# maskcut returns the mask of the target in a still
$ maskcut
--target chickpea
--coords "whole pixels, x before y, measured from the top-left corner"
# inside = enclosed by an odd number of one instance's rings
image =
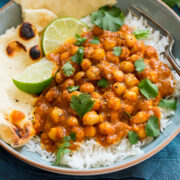
[[[119,57],[114,55],[112,52],[113,51],[108,51],[106,54],[106,58],[108,62],[113,62],[111,63],[118,64],[119,62]]]
[[[71,55],[74,56],[77,52],[79,48],[78,46],[73,45],[71,48]]]
[[[87,112],[83,117],[83,124],[86,125],[93,125],[99,122],[99,115],[94,111],[89,111],[91,112]]]
[[[45,98],[50,102],[54,100],[54,99],[58,97],[59,93],[59,91],[57,87],[54,87],[52,88],[46,93]]]
[[[111,123],[107,122],[104,122],[99,125],[99,129],[100,133],[105,135],[114,134],[115,130],[115,128]]]
[[[50,115],[52,120],[53,120],[54,123],[59,123],[65,121],[65,115],[63,110],[57,107],[54,107],[53,110],[52,110]]]
[[[100,27],[96,26],[92,29],[93,34],[96,36],[98,36],[102,34],[103,32],[103,31]]]
[[[116,95],[120,96],[121,95],[125,92],[126,88],[126,86],[122,83],[116,82],[118,83],[114,83],[113,86],[113,90],[116,94]]]
[[[103,97],[97,92],[92,92],[91,94],[92,98],[97,99],[101,99]]]
[[[67,121],[67,125],[70,127],[77,126],[78,124],[78,119],[76,117],[70,116]]]
[[[91,66],[92,64],[90,60],[88,59],[83,59],[82,63],[81,61],[81,66],[84,71],[88,70]]]
[[[120,110],[121,108],[121,103],[120,99],[116,97],[111,97],[113,98],[109,99],[108,104],[108,108],[114,110]]]
[[[100,75],[100,69],[94,66],[90,67],[86,72],[86,75],[89,80],[100,80],[101,76]]]
[[[103,95],[104,98],[107,99],[111,99],[112,97],[116,97],[115,96],[114,92],[110,91],[106,91]]]
[[[147,46],[145,50],[145,56],[149,58],[154,57],[156,57],[157,59],[158,56],[155,48],[151,46]]]
[[[140,127],[137,133],[140,139],[145,139],[147,136],[145,130],[145,128],[144,127]]]
[[[72,132],[76,133],[76,140],[82,140],[85,136],[84,128],[80,128],[82,127],[75,126],[74,128],[73,126]]]
[[[144,111],[141,111],[139,112],[133,117],[132,122],[134,124],[139,124],[147,122],[149,118],[149,116],[148,112]]]
[[[61,54],[60,57],[60,61],[64,61],[68,59],[70,57],[70,53],[69,52],[65,52]]]
[[[156,71],[150,70],[152,71],[149,71],[148,75],[151,82],[153,83],[157,83],[158,81],[158,73],[157,75]]]
[[[125,99],[133,102],[136,101],[137,101],[138,96],[136,95],[138,94],[132,91],[128,90],[129,91],[126,91],[123,97]]]
[[[128,47],[131,48],[133,47],[136,42],[137,41],[135,36],[132,34],[126,34],[126,42]]]
[[[123,72],[128,73],[133,73],[134,71],[134,64],[132,62],[128,61],[124,61],[120,63],[120,68]]]
[[[114,49],[113,48],[116,46],[116,42],[113,40],[109,39],[105,39],[104,43],[103,44],[104,48],[106,51],[110,51]]]
[[[95,89],[94,85],[91,83],[85,83],[80,86],[80,91],[86,93],[92,93]]]
[[[79,91],[75,91],[71,93],[70,96],[70,100],[72,97],[73,96],[79,96],[81,92]]]
[[[139,94],[139,88],[136,86],[132,87],[131,86],[130,91],[137,93],[135,94]]]
[[[95,49],[92,55],[92,57],[95,61],[99,61],[104,59],[105,57],[105,53],[104,49],[98,48],[99,49]]]
[[[83,71],[81,71],[75,74],[77,75],[74,76],[74,80],[77,82],[81,80],[82,80],[85,75],[85,72]]]
[[[62,85],[64,89],[68,88],[70,86],[74,86],[74,80],[72,79],[68,79],[62,84],[64,85]]]
[[[96,128],[93,126],[86,126],[85,129],[85,136],[88,137],[94,137],[96,133]]]
[[[94,101],[94,105],[92,109],[93,110],[98,111],[101,107],[101,103],[100,99],[96,99],[92,98],[95,102]]]
[[[137,53],[141,52],[144,56],[145,46],[143,42],[144,41],[136,41],[136,42],[131,50],[131,54],[132,54],[139,52]]]
[[[114,144],[115,143],[117,139],[117,135],[108,135],[106,139],[108,144]]]
[[[62,128],[64,127],[59,126],[57,127],[55,127],[51,128],[48,134],[49,138],[54,141],[57,141],[64,137],[66,133],[66,129]]]
[[[136,86],[139,82],[135,76],[134,74],[126,74],[125,77],[125,81],[124,79],[125,84],[128,88],[131,87]]]
[[[56,73],[55,79],[58,84],[59,84],[63,81],[63,77],[61,73],[62,72],[57,72],[59,73]]]
[[[121,57],[119,58],[123,60],[129,57],[130,56],[130,52],[128,48],[126,47],[122,47],[121,53],[119,57]]]
[[[124,79],[124,73],[120,70],[117,70],[113,71],[113,79],[118,82],[122,82]]]
[[[130,61],[133,63],[134,63],[141,58],[142,58],[141,54],[135,54],[131,55],[128,59]]]
[[[60,98],[63,98],[61,99],[69,101],[70,99],[70,95],[68,91],[69,90],[63,90],[63,91]]]
[[[85,47],[84,50],[84,57],[90,59],[94,51],[94,48],[92,47]]]

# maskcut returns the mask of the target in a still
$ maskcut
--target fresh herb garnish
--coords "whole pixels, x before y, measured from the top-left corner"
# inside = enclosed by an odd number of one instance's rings
[[[67,86],[67,90],[70,92],[73,92],[79,89],[79,86],[70,86],[68,88]]]
[[[177,100],[169,100],[163,99],[159,102],[159,106],[161,107],[165,107],[166,108],[175,110],[177,106]]]
[[[99,38],[95,36],[90,42],[91,43],[96,44],[100,44]]]
[[[62,70],[63,74],[68,77],[72,75],[74,72],[74,67],[70,64],[72,63],[68,62],[67,63],[63,65]]]
[[[83,117],[85,113],[89,112],[92,108],[94,104],[95,101],[91,99],[91,98],[89,94],[82,93],[78,96],[74,95],[72,96],[70,105],[73,110],[81,117]]]
[[[151,83],[151,82],[150,80],[146,78],[146,79],[141,80],[141,81],[138,86],[140,90],[140,91],[147,99],[154,98],[158,95],[159,91],[158,92],[158,88],[155,84]]]
[[[112,32],[118,31],[123,24],[124,24],[124,20],[125,16],[123,14],[120,10],[119,8],[114,7],[114,6],[110,8],[109,6],[104,6],[97,11],[91,14],[91,22],[96,25],[105,30],[114,31]]]
[[[84,53],[84,48],[83,47],[79,47],[79,48],[76,54],[72,57],[71,58],[72,61],[78,64],[82,64],[81,63],[83,59]]]
[[[155,116],[151,116],[148,120],[147,124],[146,125],[145,129],[147,136],[156,137],[160,135],[160,132],[159,127],[160,129],[159,124],[159,119]]]
[[[77,40],[75,44],[75,45],[79,46],[83,44],[87,39],[86,37],[82,37],[78,34],[75,35],[75,36]]]
[[[139,138],[136,132],[133,131],[129,131],[128,134],[128,138],[131,144],[136,144],[138,142]]]
[[[75,141],[76,139],[76,133],[73,132],[69,135],[71,136],[65,136],[63,140],[65,141],[61,144],[62,145],[58,147],[58,150],[56,156],[56,158],[57,156],[56,161],[54,165],[57,166],[59,163],[63,155],[67,154],[71,152],[71,150],[66,147],[72,146],[71,145],[69,141],[71,140]]]
[[[145,70],[146,66],[143,60],[143,58],[141,58],[141,59],[136,61],[135,64],[136,71],[139,73],[143,72]]]
[[[108,87],[109,83],[108,83],[107,79],[103,78],[97,82],[98,87],[103,87],[104,88]]]
[[[136,30],[133,32],[134,36],[138,39],[143,39],[147,38],[150,33],[150,30],[148,29],[144,29],[146,30]]]
[[[76,140],[76,134],[77,133],[73,132],[70,134],[70,138],[74,141]]]
[[[113,49],[113,53],[115,56],[119,56],[121,54],[122,50],[122,48],[120,47],[114,47]]]
[[[180,0],[163,0],[166,4],[173,8],[176,4],[180,9]]]

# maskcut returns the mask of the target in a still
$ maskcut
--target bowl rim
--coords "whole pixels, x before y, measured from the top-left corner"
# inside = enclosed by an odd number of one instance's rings
[[[92,169],[84,170],[66,169],[62,168],[38,163],[37,161],[31,160],[26,157],[23,155],[22,155],[17,151],[1,140],[0,141],[0,147],[1,145],[4,149],[17,158],[27,163],[28,164],[33,166],[47,171],[56,173],[60,174],[80,176],[96,175],[100,175],[114,172],[128,168],[140,163],[151,157],[162,149],[170,143],[180,132],[180,128],[178,128],[171,136],[158,146],[156,147],[146,154],[143,155],[143,156],[136,159],[130,162],[128,162],[124,164],[111,167],[104,167],[100,169]],[[161,0],[157,0],[158,2],[174,15],[174,16],[180,23],[180,17],[167,5],[162,1]],[[0,12],[1,12],[10,6],[15,1],[13,0],[12,0],[9,2],[1,8],[0,7]]]

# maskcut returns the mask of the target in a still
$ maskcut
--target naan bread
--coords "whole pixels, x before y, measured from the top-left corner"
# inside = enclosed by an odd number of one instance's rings
[[[58,17],[53,13],[53,12],[46,9],[23,9],[23,20],[26,22],[30,22],[35,26],[38,31],[39,32],[40,32],[52,21]]]
[[[22,6],[22,9],[47,9],[53,12],[59,17],[72,17],[80,19],[81,18],[90,14],[95,11],[96,11],[101,7],[105,5],[111,5],[116,3],[116,0],[14,0]]]
[[[33,129],[31,120],[33,116],[32,114],[33,110],[33,106],[36,99],[36,97],[18,90],[12,82],[12,78],[17,74],[24,70],[26,67],[40,59],[41,57],[40,45],[39,38],[37,31],[33,25],[27,22],[26,22],[18,26],[16,30],[13,28],[7,31],[4,35],[0,36],[0,137],[6,142],[10,144],[14,147],[17,147],[23,145],[35,134]],[[26,116],[22,120],[18,125],[12,122],[10,115],[14,109],[22,113]]]

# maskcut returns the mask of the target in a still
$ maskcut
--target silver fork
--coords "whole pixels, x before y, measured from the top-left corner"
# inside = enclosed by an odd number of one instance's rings
[[[174,44],[174,40],[171,34],[163,27],[157,22],[149,16],[145,14],[142,10],[138,8],[133,5],[131,5],[131,9],[129,9],[130,12],[138,17],[141,17],[135,12],[137,12],[144,17],[150,22],[156,26],[160,31],[164,33],[164,35],[168,37],[169,39],[169,44],[166,48],[166,52],[164,54],[168,60],[169,62],[178,74],[180,77],[180,67],[178,63],[176,61],[172,53],[172,48]]]

